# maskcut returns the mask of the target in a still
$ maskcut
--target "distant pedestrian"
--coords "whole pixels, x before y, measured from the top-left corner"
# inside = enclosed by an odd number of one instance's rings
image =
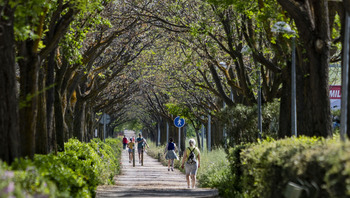
[[[195,146],[196,143],[194,139],[190,139],[189,142],[190,147],[186,148],[183,154],[182,166],[181,166],[183,169],[185,164],[186,177],[188,189],[191,186],[193,187],[191,188],[195,188],[196,181],[196,177],[197,171],[200,166],[200,153],[199,149]],[[192,184],[192,185],[190,185],[190,178],[191,176]],[[186,163],[185,161],[186,159]]]
[[[130,142],[127,144],[129,155],[129,162],[130,164],[133,158],[133,156],[134,144],[135,144],[132,140],[132,138],[130,138]]]
[[[144,147],[146,144],[149,149],[149,147],[146,142],[142,136],[141,132],[140,134],[139,132],[139,136],[136,140],[138,150],[139,162],[141,165],[141,153],[143,152],[144,148]]]
[[[128,142],[128,140],[124,134],[123,141],[123,148],[125,151],[126,147],[126,146]]]
[[[176,145],[173,141],[173,138],[169,138],[169,141],[165,149],[166,156],[165,157],[168,161],[168,171],[170,171],[170,164],[171,166],[171,170],[174,171],[174,159],[178,160],[178,155],[177,157],[176,152],[177,148]]]

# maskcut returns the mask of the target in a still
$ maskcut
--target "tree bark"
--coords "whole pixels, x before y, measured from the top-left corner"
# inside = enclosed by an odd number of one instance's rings
[[[43,92],[39,94],[38,98],[38,102],[42,108],[38,108],[37,122],[36,126],[35,143],[35,153],[40,154],[47,154],[48,152],[48,137],[47,133],[46,112],[46,103],[45,92]],[[41,68],[39,72],[39,80],[40,78],[38,85],[39,90],[44,90],[44,83],[45,85],[44,76],[45,76],[43,67]]]
[[[7,3],[4,7],[0,6],[0,10],[5,10],[0,17],[0,94],[0,159],[10,164],[15,158],[20,157],[20,144],[18,112],[18,102],[16,93],[17,93],[15,64],[14,31],[14,10]],[[8,17],[6,20],[4,16]]]
[[[65,112],[62,107],[63,100],[62,102],[62,97],[58,89],[55,89],[55,99],[54,103],[55,119],[55,134],[52,135],[51,140],[51,141],[55,142],[55,149],[57,149],[59,151],[63,151],[64,149],[64,136],[65,132],[64,131],[65,125],[64,112]],[[56,141],[53,140],[57,139],[56,140]]]
[[[291,135],[291,64],[289,61],[286,68],[282,69],[282,87],[281,96],[280,109],[279,122],[279,126],[278,137],[281,138],[290,137]]]
[[[20,117],[20,130],[21,138],[22,154],[31,158],[34,156],[35,139],[36,119],[37,119],[38,81],[39,61],[40,59],[38,54],[33,51],[34,42],[31,40],[27,40],[19,43],[19,52],[18,56],[23,58],[18,61],[20,68],[20,111],[19,109]]]
[[[278,0],[281,5],[291,16],[294,20],[300,35],[301,35],[300,40],[306,52],[307,61],[303,61],[302,67],[297,76],[303,78],[302,82],[297,82],[303,84],[303,88],[297,99],[297,105],[298,113],[297,117],[298,123],[298,135],[317,136],[322,136],[324,137],[332,135],[329,96],[328,73],[330,54],[330,29],[328,11],[328,0],[310,1]]]
[[[80,95],[78,92],[77,97],[77,101],[74,108],[74,112],[73,127],[73,137],[77,138],[79,141],[83,141],[83,132],[85,120],[84,117],[85,102],[86,103],[79,95]]]
[[[53,86],[55,82],[54,76],[55,58],[55,50],[53,50],[50,54],[50,55],[47,62],[46,73],[46,87],[50,87],[46,92],[46,105],[47,131],[48,137],[51,137],[48,139],[49,145],[48,149],[50,153],[51,152],[55,150],[55,142],[53,145],[53,137],[55,136],[54,127],[54,111],[55,91],[55,87]]]

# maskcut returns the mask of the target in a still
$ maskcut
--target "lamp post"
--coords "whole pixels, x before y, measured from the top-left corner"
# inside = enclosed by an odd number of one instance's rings
[[[292,59],[291,78],[291,131],[293,136],[297,137],[297,123],[296,104],[296,68],[295,64],[296,60],[295,53],[295,31],[291,29],[289,25],[286,23],[282,21],[278,21],[273,26],[271,31],[275,33],[285,33],[293,35],[292,40]]]
[[[347,9],[345,19],[345,28],[343,50],[343,56],[342,77],[342,87],[341,92],[342,90],[341,97],[341,122],[340,129],[341,141],[345,141],[346,134],[348,129],[347,128],[347,124],[348,118],[347,120],[348,114],[348,94],[349,78],[348,80],[349,72],[349,59],[350,61],[349,54],[349,44],[350,40],[349,36],[350,32],[350,13],[349,15],[350,9],[349,10],[350,5],[350,2],[348,1],[344,1],[347,2]]]

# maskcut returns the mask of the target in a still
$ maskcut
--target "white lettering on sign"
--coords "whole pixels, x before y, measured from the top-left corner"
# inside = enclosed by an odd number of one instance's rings
[[[341,99],[341,86],[337,85],[332,85],[334,86],[330,86],[329,92],[330,90],[329,95],[330,99]]]
[[[330,93],[330,97],[333,98],[341,98],[340,90],[331,90]]]

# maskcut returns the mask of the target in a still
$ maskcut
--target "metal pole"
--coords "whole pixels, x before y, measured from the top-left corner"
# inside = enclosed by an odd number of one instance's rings
[[[106,135],[106,119],[107,115],[106,117],[105,113],[103,113],[103,117],[104,129],[104,141],[105,143]]]
[[[158,123],[158,131],[157,142],[157,146],[161,145],[160,144],[160,123]]]
[[[170,123],[166,122],[166,141],[169,141],[169,124]]]
[[[209,112],[208,117],[208,132],[207,143],[208,141],[207,149],[210,153],[211,149],[211,116]]]
[[[141,166],[143,166],[143,156],[144,148],[142,148],[141,153]]]
[[[225,150],[227,146],[226,133],[226,125],[225,123],[223,130],[223,133],[224,145]],[[223,104],[224,110],[226,108],[226,104],[224,101]]]
[[[292,91],[291,96],[292,96],[291,107],[291,116],[292,116],[291,120],[292,136],[293,134],[296,138],[297,136],[297,123],[296,100],[296,68],[295,64],[296,60],[295,53],[295,36],[293,36],[292,41],[292,59],[291,84]]]
[[[233,103],[234,101],[233,89],[231,86],[231,90],[230,97]],[[234,119],[232,117],[231,123],[233,129],[234,127]],[[234,137],[233,134],[231,138],[230,136],[230,140],[232,140],[234,142]],[[233,144],[234,143],[231,144],[232,146]]]
[[[349,44],[350,24],[350,18],[349,13],[350,12],[346,11],[345,22],[345,32],[344,36],[343,53],[343,58],[342,75],[342,79],[341,100],[341,123],[340,128],[341,140],[345,142],[345,139],[347,131],[347,124],[348,111],[347,113],[348,107],[348,90],[349,78],[348,80],[349,72]]]
[[[132,150],[133,162],[133,167],[135,167],[135,147],[134,149],[135,145],[134,143],[134,146]]]
[[[205,131],[203,130],[205,130],[204,125],[202,122],[201,133],[201,150],[204,151],[204,135]],[[202,119],[204,119],[204,116],[202,116]]]
[[[258,71],[258,87],[259,85],[258,90],[258,128],[259,132],[258,136],[260,140],[262,137],[262,118],[261,101],[261,74],[259,69]]]
[[[179,156],[181,156],[181,129],[179,126],[178,131],[178,142],[179,152]]]

